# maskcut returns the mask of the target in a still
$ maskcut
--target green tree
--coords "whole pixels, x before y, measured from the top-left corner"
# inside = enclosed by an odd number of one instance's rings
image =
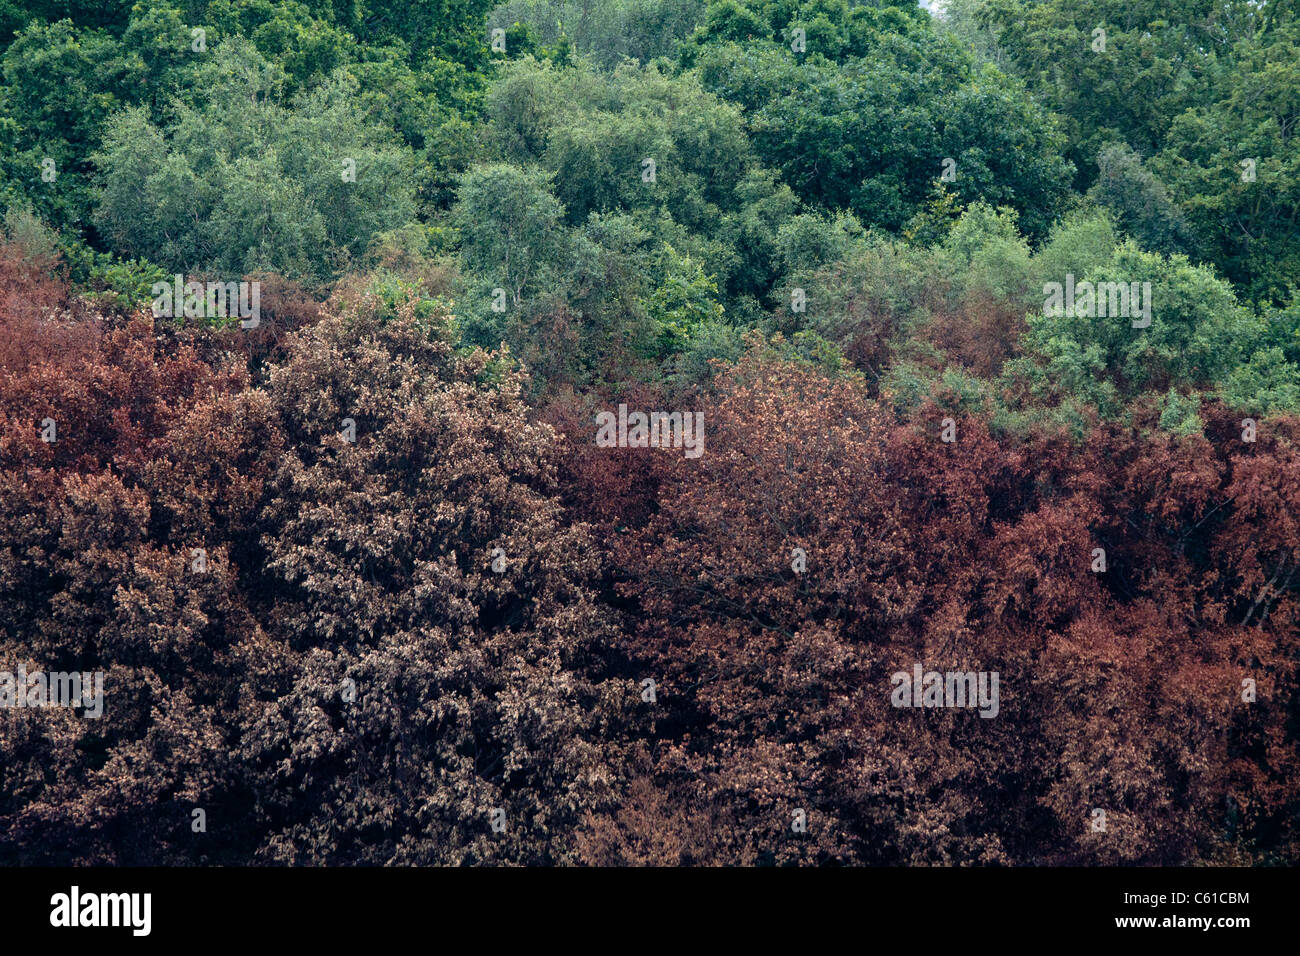
[[[358,104],[356,81],[343,74],[284,108],[274,101],[282,73],[243,42],[229,41],[203,69],[205,101],[196,106],[179,103],[174,121],[161,130],[139,109],[124,111],[110,123],[99,158],[102,194],[94,217],[99,228],[122,253],[144,256],[168,268],[243,273],[267,269],[319,281],[362,254],[374,235],[407,224],[415,215],[413,157],[388,131],[369,122]]]
[[[683,350],[700,332],[703,327],[718,324],[723,317],[724,307],[716,301],[717,287],[714,277],[705,274],[700,265],[688,256],[679,256],[671,246],[665,246],[664,253],[666,262],[662,269],[663,278],[651,294],[646,304],[649,315],[656,327],[658,351],[662,357]]]
[[[1234,65],[1221,95],[1174,118],[1164,150],[1151,164],[1167,182],[1204,247],[1204,254],[1252,300],[1284,301],[1289,287],[1300,283],[1300,247],[1295,228],[1300,209],[1300,144],[1292,131],[1300,118],[1300,24],[1293,20],[1275,23],[1255,38],[1239,40],[1234,51]]]
[[[1246,0],[1043,0],[987,0],[974,18],[989,29],[1016,72],[1042,101],[1065,119],[1069,156],[1077,172],[1076,184],[1083,189],[1093,182],[1094,159],[1106,144],[1119,140],[1147,157],[1163,150],[1171,123],[1186,109],[1213,98],[1219,83],[1232,72],[1230,55],[1235,40],[1253,35],[1261,26],[1265,8]]]
[[[1036,358],[1016,365],[1019,373],[1032,366],[1038,392],[1071,395],[1111,416],[1124,410],[1119,404],[1145,390],[1167,391],[1171,387],[1207,387],[1222,383],[1247,355],[1258,336],[1258,322],[1238,302],[1232,287],[1207,267],[1195,265],[1179,254],[1168,258],[1142,251],[1129,240],[1118,248],[1108,263],[1074,279],[1078,282],[1126,284],[1149,283],[1149,326],[1140,326],[1146,319],[1130,301],[1130,317],[1110,313],[1112,296],[1098,294],[1095,303],[1106,306],[1106,315],[1076,307],[1073,314],[1052,314],[1046,307],[1028,316],[1027,346]],[[1063,286],[1068,279],[1062,276],[1053,280]]]
[[[568,264],[569,248],[567,230],[562,227],[564,208],[551,192],[551,176],[540,170],[504,164],[493,164],[471,168],[462,181],[453,217],[461,235],[461,251],[467,265],[507,294],[506,306],[518,308],[524,300],[552,283]]]
[[[40,216],[58,227],[69,226],[77,230],[87,224],[93,199],[91,157],[108,117],[121,106],[133,84],[142,78],[142,65],[124,58],[121,43],[102,30],[78,30],[69,19],[48,25],[38,22],[25,29],[3,53],[3,84],[0,88],[0,123],[11,123],[11,148],[0,154],[0,174],[28,199]]]
[[[1065,145],[1051,118],[1018,85],[989,65],[981,67],[954,42],[908,20],[906,30],[869,30],[851,55],[824,55],[810,44],[807,56],[797,57],[785,43],[764,40],[752,43],[707,42],[691,55],[705,87],[745,109],[756,149],[765,163],[777,168],[799,197],[815,205],[852,211],[864,225],[877,225],[897,233],[920,211],[938,181],[950,185],[962,206],[979,199],[1016,208],[1028,233],[1045,234],[1066,192],[1070,169],[1060,155]]]

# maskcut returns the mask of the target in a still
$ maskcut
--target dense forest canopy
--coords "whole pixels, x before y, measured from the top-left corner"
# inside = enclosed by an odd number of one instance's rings
[[[1278,864],[1300,858],[1300,18],[1287,0],[949,0],[934,12],[907,0],[160,0],[0,0],[0,672],[103,672],[105,713],[0,705],[0,862],[415,864]],[[997,711],[897,706],[890,677],[922,670],[999,675]],[[700,427],[701,455],[636,440],[638,414],[661,436]],[[602,413],[621,422],[614,448],[596,432]],[[174,282],[177,308],[156,307]]]

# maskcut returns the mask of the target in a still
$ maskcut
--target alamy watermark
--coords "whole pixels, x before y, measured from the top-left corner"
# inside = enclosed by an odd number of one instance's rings
[[[152,311],[154,318],[223,318],[239,316],[241,329],[257,328],[260,323],[260,282],[254,281],[200,283],[196,281],[184,282],[183,276],[176,274],[170,282],[162,281],[152,284],[151,293],[153,297]]]
[[[617,414],[604,410],[595,416],[597,426],[596,445],[602,448],[682,448],[687,459],[699,458],[704,452],[703,412],[627,412],[627,404],[619,404]]]
[[[0,708],[83,707],[82,717],[93,719],[102,718],[104,706],[103,672],[27,672],[25,664],[20,664],[17,672],[0,671]]]
[[[1064,316],[1097,318],[1112,317],[1132,318],[1132,328],[1145,328],[1151,325],[1152,292],[1150,282],[1075,282],[1074,274],[1066,274],[1066,283],[1046,282],[1043,287],[1045,316],[1052,317]]]
[[[892,674],[891,683],[895,685],[891,695],[893,707],[978,707],[981,718],[993,718],[999,713],[999,672],[970,671],[924,672],[922,664],[917,662],[911,674],[901,671]]]
[[[72,885],[68,893],[57,893],[51,896],[50,925],[57,928],[97,927],[117,927],[130,928],[135,937],[149,936],[151,929],[151,892],[116,893],[83,893],[78,885]]]

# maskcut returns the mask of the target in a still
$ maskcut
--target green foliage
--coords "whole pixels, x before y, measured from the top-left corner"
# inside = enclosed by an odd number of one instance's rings
[[[1010,61],[1005,52],[999,47],[994,29],[980,16],[988,0],[944,0],[942,14],[935,19],[935,24],[941,31],[955,36],[965,46],[973,50],[980,59],[991,62],[1005,72],[1009,72]]]
[[[200,22],[216,24],[216,40],[240,36],[248,38],[264,58],[277,64],[284,72],[290,93],[295,93],[327,77],[349,61],[349,48],[355,41],[347,32],[332,24],[332,11],[313,10],[307,4],[291,0],[213,0],[204,8]]]
[[[1162,254],[1187,253],[1193,250],[1193,238],[1182,214],[1170,197],[1167,188],[1144,164],[1140,156],[1123,144],[1112,144],[1102,149],[1097,158],[1098,178],[1088,195],[1099,204],[1111,210],[1118,224],[1145,248]]]
[[[922,207],[915,213],[902,230],[902,238],[911,243],[926,247],[933,246],[945,238],[962,212],[957,195],[941,180],[932,186],[930,196]]]
[[[525,298],[548,286],[567,265],[570,253],[566,231],[560,227],[565,210],[551,192],[551,177],[540,170],[504,164],[495,164],[474,168],[463,178],[453,218],[460,232],[462,254],[468,267],[503,288],[508,296],[508,305],[518,308]]]
[[[17,243],[29,257],[39,261],[52,261],[57,258],[60,252],[58,235],[51,229],[34,213],[30,204],[15,202],[4,207],[2,227],[0,234],[4,239]]]
[[[1095,197],[1115,212],[1119,224],[1153,251],[1194,253],[1212,262],[1251,301],[1281,302],[1300,272],[1294,232],[1300,177],[1300,153],[1291,132],[1299,113],[1300,28],[1291,5],[1240,0],[1182,0],[1172,6],[1164,0],[1044,0],[987,0],[974,15],[1028,86],[1064,118],[1080,188],[1092,185],[1096,168]],[[1093,31],[1105,30],[1105,50],[1094,49]]]
[[[357,27],[358,38],[366,43],[403,43],[409,47],[412,63],[419,63],[428,55],[454,62],[475,70],[485,69],[489,60],[486,16],[494,4],[490,0],[385,0],[381,16],[372,16]]]
[[[988,412],[993,406],[993,393],[990,384],[966,371],[953,367],[938,371],[920,362],[903,360],[896,363],[880,381],[880,393],[900,414],[914,411],[928,400],[947,413],[958,416],[967,414]]]
[[[68,251],[67,258],[71,274],[87,287],[97,293],[96,297],[110,307],[127,310],[145,308],[153,301],[152,286],[161,281],[171,282],[171,277],[161,267],[141,259],[124,260],[112,255],[97,253],[81,244]]]
[[[489,27],[504,28],[516,23],[526,24],[541,50],[568,41],[578,54],[605,68],[614,68],[625,57],[645,63],[660,56],[672,56],[679,42],[692,31],[703,13],[706,0],[605,0],[597,4],[578,0],[509,0],[496,8],[489,17]],[[512,56],[535,51],[513,41],[507,32],[507,53]]]
[[[11,42],[15,33],[33,24],[50,24],[66,19],[75,24],[120,35],[127,22],[132,4],[123,0],[3,0],[0,4],[0,50]]]
[[[842,213],[832,216],[815,213],[804,213],[789,218],[777,228],[776,243],[782,269],[788,276],[822,267],[845,257],[857,242],[862,240],[864,233],[862,226],[851,213]]]
[[[1028,347],[1044,360],[1042,373],[1058,390],[1073,392],[1108,413],[1117,412],[1115,401],[1145,390],[1210,386],[1224,381],[1241,360],[1258,326],[1238,303],[1231,287],[1206,267],[1194,265],[1181,255],[1168,258],[1144,252],[1128,241],[1117,249],[1109,262],[1076,279],[1093,283],[1150,283],[1150,326],[1133,327],[1146,316],[1128,316],[1048,315],[1045,310],[1029,316]],[[1113,396],[1101,383],[1114,386]]]
[[[740,5],[733,3],[718,10],[718,30],[702,29],[688,60],[698,68],[704,87],[741,106],[750,120],[755,146],[764,162],[777,168],[803,200],[853,212],[861,222],[898,232],[919,213],[944,170],[944,159],[953,159],[957,178],[950,184],[961,206],[979,200],[1016,207],[1029,234],[1044,234],[1064,196],[1071,168],[1060,156],[1064,143],[1053,122],[1015,82],[988,65],[981,66],[954,41],[935,32],[922,15],[860,7],[845,14],[843,31],[819,13],[807,23],[807,55],[794,54],[782,34],[801,19],[775,17],[772,39],[739,42],[728,37]]]
[[[1228,72],[1219,56],[1238,38],[1251,35],[1259,25],[1259,9],[1247,0],[1176,0],[1016,0],[989,0],[976,12],[975,21],[987,27],[1015,70],[1038,96],[1065,119],[1070,158],[1078,171],[1080,187],[1091,184],[1094,157],[1110,142],[1121,141],[1147,157],[1163,149],[1171,122],[1185,110],[1213,94],[1216,85]],[[1104,30],[1104,51],[1101,46],[1098,30]]]
[[[1204,427],[1203,421],[1199,413],[1201,404],[1200,399],[1195,393],[1183,394],[1172,388],[1162,398],[1159,404],[1159,428],[1167,432],[1182,437],[1202,434]]]
[[[717,285],[713,277],[705,274],[700,264],[687,256],[679,256],[671,246],[664,246],[664,263],[660,268],[662,277],[646,303],[647,312],[655,325],[657,355],[661,357],[684,350],[705,326],[715,327],[721,323],[724,307],[716,301]]]
[[[982,201],[968,207],[956,221],[939,248],[941,268],[946,265],[968,291],[977,290],[1000,300],[1028,304],[1025,291],[1030,285],[1030,248],[1018,230],[1015,210],[1004,208],[995,210]]]
[[[1072,212],[1059,221],[1034,255],[1035,278],[1033,284],[1035,293],[1041,292],[1043,282],[1060,281],[1067,274],[1082,276],[1112,259],[1119,242],[1111,217],[1105,211],[1092,208],[1082,208]]]
[[[1276,346],[1256,351],[1247,362],[1231,370],[1221,387],[1220,394],[1226,404],[1237,410],[1260,415],[1275,411],[1300,412],[1300,365],[1287,360],[1283,350]]]
[[[12,123],[9,148],[0,153],[0,175],[15,186],[42,217],[56,225],[80,226],[87,218],[93,201],[89,178],[90,159],[106,120],[128,94],[127,90],[142,78],[143,64],[125,59],[121,44],[102,30],[77,30],[70,21],[61,20],[48,26],[38,22],[24,30],[3,53],[3,86],[0,90],[0,116]]]
[[[273,100],[281,72],[246,44],[232,41],[220,47],[217,58],[203,70],[207,100],[200,106],[179,105],[174,122],[161,130],[138,108],[124,111],[111,122],[98,158],[103,190],[94,218],[98,227],[122,251],[182,271],[250,272],[269,269],[292,277],[320,281],[362,254],[375,234],[406,224],[416,214],[411,179],[413,158],[386,130],[369,122],[358,105],[356,81],[342,73],[285,109]]]
[[[1300,22],[1282,22],[1250,39],[1239,40],[1233,52],[1233,67],[1218,96],[1177,116],[1170,127],[1165,151],[1152,161],[1182,207],[1209,259],[1253,301],[1284,302],[1288,288],[1300,282],[1300,251],[1295,228],[1300,209],[1300,145],[1293,132],[1300,119]]]
[[[703,378],[708,370],[702,354],[736,355],[735,338],[719,321],[724,310],[755,317],[783,269],[781,241],[771,224],[796,218],[798,201],[752,154],[739,112],[701,89],[693,77],[625,63],[607,77],[583,62],[567,68],[525,57],[504,65],[486,104],[489,149],[512,162],[476,167],[463,179],[453,220],[460,232],[467,277],[460,326],[466,341],[491,346],[505,340],[534,373],[535,388],[554,380],[578,383],[637,374],[630,364],[646,363],[644,374],[679,351],[696,353],[686,364]],[[505,312],[490,310],[495,288],[506,290]]]
[[[806,275],[795,274],[790,284],[801,282],[805,291],[805,312],[793,312],[791,295],[787,292],[772,321],[781,330],[813,332],[851,355],[858,366],[878,376],[892,340],[902,332],[926,323],[946,293],[946,281],[937,265],[934,253],[874,233],[852,248],[847,256]]]
[[[746,260],[744,252],[754,210],[766,204],[792,204],[786,193],[762,171],[750,147],[739,111],[705,92],[691,76],[669,76],[656,68],[623,64],[609,78],[587,69],[561,69],[526,58],[505,67],[489,98],[486,111],[493,117],[490,138],[496,149],[516,162],[538,164],[553,175],[554,188],[571,227],[585,222],[591,213],[627,212],[636,214],[643,227],[702,261],[730,294],[764,294],[774,277],[770,246],[767,260]]]
[[[847,0],[712,0],[703,21],[692,38],[695,45],[722,42],[748,43],[763,41],[792,46],[795,29],[804,30],[807,55],[818,55],[837,62],[867,55],[882,36],[892,35],[913,37],[925,34],[929,26],[928,16],[918,6],[905,2],[852,3]]]

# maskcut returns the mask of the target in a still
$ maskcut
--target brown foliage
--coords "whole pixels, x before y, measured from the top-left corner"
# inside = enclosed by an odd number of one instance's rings
[[[718,862],[989,863],[1141,863],[1294,858],[1295,750],[1287,721],[1296,699],[1294,589],[1284,590],[1296,506],[1294,423],[1277,422],[1269,450],[1100,430],[1078,448],[1059,436],[995,440],[977,418],[959,419],[956,443],[939,441],[939,410],[928,406],[911,422],[896,423],[851,385],[751,355],[721,386],[720,402],[709,411],[708,452],[700,461],[678,461],[647,528],[616,554],[636,629],[630,648],[660,680],[665,710],[656,752],[655,782],[677,796],[660,810],[641,798],[619,823],[636,846],[681,823],[681,800],[711,817]],[[1001,681],[1000,712],[987,720],[968,710],[894,708],[889,676],[920,661],[925,670],[998,671]],[[1243,616],[1271,581],[1270,620],[1249,626]],[[1257,679],[1259,701],[1243,703],[1241,680]],[[1091,570],[1096,546],[1107,549],[1108,571]],[[794,547],[807,551],[807,572],[791,570]],[[1107,831],[1091,830],[1092,809],[1106,810]],[[807,813],[807,834],[790,829],[797,808]]]
[[[110,317],[103,323],[46,315],[23,330],[39,344],[40,363],[20,362],[0,368],[0,542],[0,669],[12,672],[20,661],[30,670],[103,672],[107,702],[101,719],[83,719],[65,711],[14,710],[0,715],[0,750],[5,758],[0,800],[0,842],[12,857],[27,862],[159,862],[206,859],[209,849],[190,840],[189,807],[214,805],[238,775],[228,747],[256,625],[237,586],[259,489],[276,443],[266,402],[246,391],[247,377],[235,362],[213,369],[187,348],[171,353],[146,319]],[[40,420],[49,417],[57,424],[57,441],[42,442]],[[191,548],[205,548],[207,571],[194,574]],[[7,312],[0,319],[7,336],[16,330]],[[81,348],[63,349],[57,344],[81,336]]]
[[[1095,424],[1082,440],[1049,430],[997,435],[984,417],[926,403],[902,420],[858,384],[755,348],[697,398],[626,386],[620,393],[560,391],[535,419],[523,401],[523,378],[500,356],[455,351],[444,304],[344,288],[321,312],[288,292],[274,313],[298,331],[250,345],[231,330],[177,328],[138,316],[89,316],[49,275],[10,257],[0,267],[0,669],[104,671],[108,702],[99,721],[63,709],[0,712],[0,861],[128,863],[1059,864],[1272,863],[1298,859],[1296,718],[1300,603],[1300,419],[1264,418],[1252,443],[1226,408],[1207,403],[1205,436],[1170,437],[1139,408],[1133,425]],[[595,414],[623,402],[642,411],[682,405],[705,414],[706,454],[594,445]],[[894,707],[893,676],[923,670],[998,672],[999,709]],[[189,825],[196,807],[221,824],[199,835]],[[41,441],[41,419],[55,419],[58,441]],[[956,442],[941,441],[943,418],[955,418]]]
[[[460,863],[481,862],[550,863],[571,861],[578,814],[602,805],[609,783],[597,739],[606,696],[632,693],[592,679],[592,654],[607,632],[606,618],[586,583],[599,569],[583,525],[566,524],[555,496],[555,433],[546,425],[528,424],[518,375],[494,372],[491,356],[457,356],[446,340],[446,311],[418,312],[415,299],[389,307],[372,295],[347,303],[296,339],[286,363],[271,370],[269,391],[289,442],[261,520],[276,597],[271,613],[287,648],[283,665],[269,673],[245,750],[272,825],[258,856],[280,862]],[[356,423],[355,444],[340,435],[345,417]],[[500,809],[504,831],[492,829],[492,812]]]

